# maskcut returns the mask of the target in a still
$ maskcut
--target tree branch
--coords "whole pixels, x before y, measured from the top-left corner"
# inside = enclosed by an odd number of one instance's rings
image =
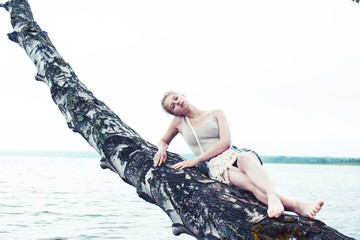
[[[149,202],[155,204],[165,211],[171,220],[174,234],[187,233],[199,239],[337,239],[351,239],[324,224],[320,221],[293,215],[284,215],[276,219],[268,218],[265,205],[256,200],[252,194],[240,191],[235,187],[226,185],[210,179],[196,168],[192,168],[179,171],[171,168],[173,164],[184,159],[176,154],[169,153],[167,162],[160,167],[153,167],[152,158],[157,149],[154,145],[144,140],[131,128],[126,124],[102,102],[95,97],[78,78],[68,63],[60,56],[47,35],[34,20],[29,4],[26,0],[12,0],[0,6],[9,11],[14,32],[8,34],[10,40],[19,44],[26,52],[37,68],[36,80],[44,82],[48,85],[53,100],[66,119],[69,128],[78,133],[101,155],[101,167],[110,169],[115,172],[126,182],[135,187],[139,196]]]

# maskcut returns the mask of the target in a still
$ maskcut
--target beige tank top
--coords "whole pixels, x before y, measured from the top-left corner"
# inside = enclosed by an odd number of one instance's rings
[[[205,152],[210,148],[217,142],[220,140],[219,135],[219,129],[217,120],[216,120],[211,111],[209,119],[203,126],[198,128],[193,128],[196,133],[203,151]],[[199,156],[202,153],[193,132],[190,127],[186,124],[185,117],[182,117],[182,134],[186,143],[187,143],[189,147],[195,156]]]

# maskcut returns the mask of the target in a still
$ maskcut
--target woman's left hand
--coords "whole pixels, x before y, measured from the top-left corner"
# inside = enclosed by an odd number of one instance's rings
[[[182,169],[191,167],[195,166],[200,162],[195,158],[193,159],[184,161],[177,163],[171,167],[174,169],[178,169],[182,170]]]

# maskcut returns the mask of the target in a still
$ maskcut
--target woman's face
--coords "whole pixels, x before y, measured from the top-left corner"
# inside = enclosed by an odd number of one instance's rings
[[[186,115],[186,114],[188,110],[189,104],[188,100],[184,95],[180,94],[170,94],[170,95],[166,97],[164,106],[171,112],[175,115],[178,116]]]

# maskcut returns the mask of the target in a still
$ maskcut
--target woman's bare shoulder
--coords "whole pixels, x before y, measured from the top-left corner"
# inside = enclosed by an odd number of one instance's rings
[[[213,115],[215,119],[221,118],[225,117],[225,114],[223,110],[219,109],[214,109],[212,112]]]
[[[170,126],[179,130],[181,130],[182,118],[181,116],[174,116],[171,122],[170,121]]]

